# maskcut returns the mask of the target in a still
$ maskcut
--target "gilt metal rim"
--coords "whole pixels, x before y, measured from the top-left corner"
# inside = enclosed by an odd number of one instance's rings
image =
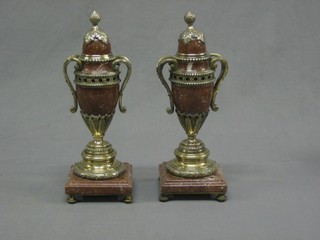
[[[81,54],[79,57],[79,59],[85,62],[106,62],[113,61],[116,57],[112,54],[99,55],[95,55]]]
[[[207,177],[216,173],[217,169],[217,165],[216,161],[213,161],[208,159],[204,165],[197,165],[191,166],[185,165],[181,163],[176,159],[172,159],[167,163],[166,167],[167,171],[173,175],[180,177],[187,178],[198,178]]]
[[[192,62],[202,61],[209,60],[211,56],[209,56],[211,55],[207,53],[195,54],[189,54],[177,53],[175,56],[176,59],[181,61]]]

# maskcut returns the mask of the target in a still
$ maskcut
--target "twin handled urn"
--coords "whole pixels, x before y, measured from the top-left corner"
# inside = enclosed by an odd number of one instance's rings
[[[131,64],[127,57],[121,56],[112,56],[110,41],[108,35],[99,28],[98,24],[100,20],[99,14],[95,11],[91,14],[90,20],[93,26],[90,31],[85,34],[81,55],[73,55],[67,58],[63,68],[65,79],[70,89],[74,100],[74,104],[70,110],[72,113],[76,112],[79,104],[82,118],[92,134],[93,138],[82,152],[82,160],[75,163],[70,172],[68,181],[65,188],[66,193],[69,195],[68,202],[73,204],[76,200],[76,195],[123,195],[126,203],[132,202],[132,186],[131,165],[122,163],[115,158],[117,154],[110,143],[104,140],[104,135],[110,124],[115,113],[117,104],[121,112],[125,112],[126,108],[122,104],[122,96],[131,74]],[[67,69],[70,62],[75,62],[74,81],[76,87],[75,90],[68,76]],[[126,74],[123,80],[120,79],[120,73],[119,68],[120,64],[124,64],[127,68]]]
[[[207,53],[204,34],[193,27],[196,17],[192,12],[188,11],[183,18],[187,24],[187,28],[180,36],[178,43],[178,50],[175,56],[162,57],[158,62],[156,70],[159,78],[166,89],[169,97],[170,107],[166,110],[170,114],[176,111],[178,118],[188,137],[180,143],[179,147],[174,152],[175,158],[160,165],[160,201],[169,201],[169,197],[176,194],[208,194],[215,195],[218,201],[223,201],[227,198],[225,195],[227,188],[221,169],[217,163],[209,159],[209,151],[201,140],[195,138],[207,117],[210,109],[217,112],[216,98],[219,88],[228,71],[228,66],[227,62],[220,54],[212,53]],[[163,68],[167,63],[169,66],[169,80],[171,84],[171,88],[165,79],[162,72]],[[216,78],[216,70],[220,63],[220,72]]]
[[[93,26],[90,31],[85,34],[84,38],[82,54],[69,56],[63,66],[64,76],[73,97],[74,103],[70,110],[73,113],[77,111],[79,105],[82,118],[89,129],[93,137],[82,152],[82,160],[74,164],[71,168],[65,190],[69,203],[74,203],[78,200],[77,196],[96,195],[117,195],[123,197],[124,202],[132,203],[132,166],[128,163],[122,163],[116,159],[116,152],[108,141],[104,141],[104,136],[116,111],[117,104],[121,112],[125,112],[126,108],[122,104],[122,96],[131,74],[131,63],[125,56],[113,56],[109,38],[98,26],[100,19],[99,13],[93,11],[90,20]],[[158,76],[167,91],[171,105],[166,111],[171,114],[176,111],[179,120],[187,135],[187,139],[183,140],[174,152],[175,158],[170,161],[160,164],[160,201],[167,201],[172,196],[178,194],[207,194],[214,195],[218,201],[224,201],[226,197],[227,186],[220,167],[216,162],[209,159],[209,151],[201,140],[196,137],[208,114],[210,108],[214,111],[218,110],[215,100],[221,83],[227,74],[228,66],[226,61],[221,55],[214,53],[207,53],[204,35],[193,27],[195,15],[189,11],[184,18],[188,26],[178,39],[178,53],[174,56],[160,58],[156,68]],[[74,81],[75,89],[68,76],[68,64],[75,62]],[[164,77],[162,71],[167,63],[170,68],[169,85]],[[125,77],[121,79],[119,67],[122,63],[128,68]],[[216,77],[216,68],[220,65],[219,73]]]

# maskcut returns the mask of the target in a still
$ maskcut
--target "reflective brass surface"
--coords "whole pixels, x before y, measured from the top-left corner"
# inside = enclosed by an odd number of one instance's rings
[[[85,114],[81,113],[82,117],[93,136],[94,140],[89,142],[86,147],[82,152],[82,156],[83,160],[75,164],[74,171],[75,174],[81,177],[91,179],[105,179],[117,177],[123,173],[125,169],[122,163],[115,159],[116,155],[116,151],[112,147],[112,145],[108,142],[103,140],[104,135],[113,118],[113,114],[111,115],[98,116]]]
[[[95,11],[93,11],[90,17],[90,20],[93,25],[92,29],[86,34],[84,38],[84,42],[87,43],[94,41],[97,39],[105,43],[109,42],[108,41],[108,37],[107,34],[99,29],[98,24],[100,21],[100,15]]]
[[[93,55],[87,54],[71,55],[65,62],[63,68],[64,76],[72,94],[74,103],[70,110],[73,114],[77,111],[80,98],[77,97],[77,92],[70,81],[67,70],[70,63],[75,61],[74,72],[75,78],[74,82],[76,86],[85,89],[96,89],[113,87],[122,83],[117,94],[117,99],[114,98],[118,103],[120,111],[124,113],[127,109],[122,103],[122,99],[123,93],[131,75],[131,64],[128,58],[121,56],[113,56],[111,52],[110,54]],[[106,132],[112,120],[115,109],[111,114],[97,115],[84,113],[81,111],[82,118],[93,136],[93,140],[88,143],[85,149],[81,152],[82,161],[75,163],[74,168],[74,173],[78,176],[84,178],[97,180],[114,178],[124,173],[125,169],[124,164],[115,159],[117,154],[110,143],[103,139]],[[100,41],[104,43],[108,43],[109,39],[106,33],[100,30],[98,26],[100,19],[100,15],[94,10],[90,18],[92,25],[92,29],[84,36],[84,43],[89,44],[96,41]],[[104,68],[93,70],[82,71],[85,66],[92,66],[89,64],[101,64]],[[123,80],[120,79],[120,72],[119,68],[122,63],[127,67],[127,74]],[[110,70],[105,68],[105,66],[109,66]]]
[[[217,67],[217,63],[219,63],[220,61],[221,68],[219,76],[216,81],[215,85],[214,85],[212,102],[211,103],[211,109],[214,111],[218,111],[219,107],[217,106],[215,102],[216,96],[218,92],[220,85],[224,79],[228,71],[228,64],[226,60],[219,54],[215,53],[212,53],[210,54],[211,58],[211,62],[210,64],[212,69],[215,71]]]
[[[172,96],[172,92],[164,77],[162,72],[163,68],[166,64],[169,64],[170,68],[170,72],[174,71],[176,68],[178,64],[177,60],[173,57],[162,57],[158,62],[156,70],[159,78],[166,89],[167,91],[170,102],[170,108],[167,108],[166,110],[168,114],[172,114],[174,111],[174,105]]]
[[[77,111],[78,105],[76,92],[73,86],[70,81],[69,77],[68,76],[67,70],[69,63],[73,62],[72,61],[76,62],[76,65],[74,66],[75,70],[81,70],[83,66],[83,62],[79,59],[77,55],[71,55],[73,56],[68,57],[63,66],[63,70],[65,81],[66,81],[68,85],[74,100],[74,107],[73,105],[70,109],[70,112],[74,113]]]
[[[182,39],[185,43],[189,43],[190,41],[195,39],[205,42],[204,35],[203,33],[198,31],[195,28],[194,30],[193,24],[196,19],[196,16],[190,11],[189,11],[185,14],[184,19],[187,24],[188,24],[188,28],[181,34],[180,39]]]
[[[110,143],[101,139],[102,140],[94,140],[88,143],[86,147],[82,152],[82,156],[83,160],[79,162],[75,163],[74,172],[77,176],[89,179],[94,179],[96,180],[101,179],[105,179],[117,177],[123,173],[125,169],[122,163],[115,159],[117,153],[112,147]]]
[[[208,158],[210,152],[205,146],[201,140],[194,138],[189,138],[182,141],[177,149],[175,149],[174,153],[176,157],[168,162],[166,167],[169,172],[174,175],[177,176],[189,178],[195,178],[208,176],[215,173],[217,166],[216,162],[209,159]]]
[[[176,112],[179,120],[186,133],[188,138],[182,141],[179,146],[174,152],[175,158],[168,162],[166,166],[168,172],[175,176],[187,178],[196,178],[205,177],[214,174],[217,169],[217,163],[209,159],[209,151],[201,140],[197,139],[196,137],[206,118],[209,112],[209,108],[206,112],[180,112],[174,101],[173,92],[162,73],[164,66],[168,64],[170,73],[169,80],[172,86],[181,86],[185,88],[196,88],[200,86],[212,86],[212,98],[209,106],[213,111],[217,111],[218,107],[215,102],[219,87],[226,75],[228,70],[228,63],[221,55],[214,53],[182,53],[178,51],[177,55],[164,57],[158,61],[156,71],[161,82],[164,86],[169,96],[170,106],[167,110],[167,113],[172,114],[176,107]],[[192,41],[196,41],[205,42],[204,34],[194,29],[193,24],[196,18],[192,12],[188,11],[184,17],[185,21],[188,25],[187,29],[180,35],[180,39],[184,44],[188,44]],[[192,69],[193,64],[202,63],[209,62],[208,67],[204,67],[197,69]],[[220,62],[220,73],[216,79],[215,75],[218,64]],[[183,96],[178,96],[175,101],[180,101]],[[197,104],[191,100],[190,101],[191,104]],[[186,69],[182,66],[187,66]]]

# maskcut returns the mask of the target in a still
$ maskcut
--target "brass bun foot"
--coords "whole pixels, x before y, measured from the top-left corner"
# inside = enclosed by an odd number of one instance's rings
[[[126,195],[123,200],[123,202],[129,204],[133,202],[133,198],[132,195]]]
[[[166,202],[170,200],[171,199],[173,199],[173,196],[172,195],[160,194],[159,201],[164,202]]]
[[[179,195],[179,199],[185,195],[203,195],[214,196],[214,199],[220,202],[222,202],[226,200],[227,185],[225,180],[223,174],[221,167],[217,164],[217,168],[215,173],[209,176],[200,178],[184,178],[172,175],[171,173],[166,170],[167,162],[163,162],[159,167],[160,179],[160,194],[159,201],[164,202],[171,200],[177,195]]]
[[[216,196],[216,200],[220,202],[223,202],[227,200],[227,198],[225,194],[220,194]]]
[[[159,198],[159,201],[164,202],[165,202],[169,201],[169,197],[165,195],[161,194]]]
[[[133,190],[132,167],[129,163],[123,163],[125,170],[123,174],[115,178],[109,179],[99,180],[95,180],[82,178],[78,176],[74,172],[74,166],[72,166],[69,173],[68,180],[65,186],[65,192],[68,196],[67,201],[69,204],[79,202],[83,197],[88,196],[118,196],[118,200],[120,200],[126,203],[130,203],[133,201],[132,194]]]
[[[77,200],[74,195],[69,195],[67,199],[67,203],[71,204],[75,204],[77,201]]]

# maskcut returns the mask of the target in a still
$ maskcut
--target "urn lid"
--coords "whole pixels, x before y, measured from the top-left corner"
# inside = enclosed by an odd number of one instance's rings
[[[195,14],[190,11],[187,11],[184,17],[184,19],[187,24],[187,29],[183,32],[182,32],[178,41],[178,54],[205,54],[206,52],[206,48],[204,34],[193,27],[194,21],[195,23],[196,18]]]
[[[106,33],[101,30],[98,25],[101,19],[99,14],[95,11],[93,11],[90,17],[90,21],[93,25],[90,31],[88,31],[84,37],[83,50],[83,54],[88,55],[102,55],[111,54],[111,47],[109,38]]]

